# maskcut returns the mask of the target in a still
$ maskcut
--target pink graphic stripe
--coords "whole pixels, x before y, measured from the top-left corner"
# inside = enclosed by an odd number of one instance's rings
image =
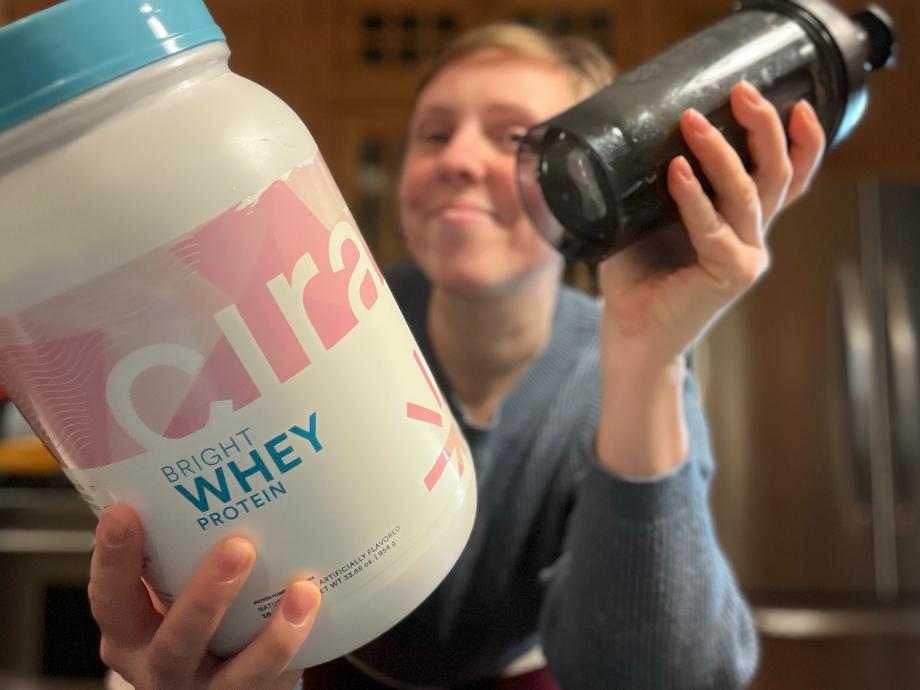
[[[464,462],[463,458],[465,445],[457,429],[456,425],[452,425],[448,438],[447,444],[451,446],[452,455],[457,464],[458,476],[462,477],[464,469]]]
[[[424,377],[429,388],[438,404],[439,408],[443,408],[443,403],[422,361],[418,352],[414,350],[413,355],[415,360],[421,372]]]
[[[430,492],[441,477],[448,463],[452,458],[456,461],[458,476],[462,477],[464,469],[463,452],[463,445],[460,441],[456,426],[452,426],[446,444],[439,454],[433,466],[425,478],[425,485]]]
[[[454,456],[456,460],[457,466],[458,476],[462,477],[464,470],[463,452],[459,446],[455,446],[454,451]]]
[[[416,420],[428,423],[439,427],[442,426],[442,416],[436,411],[426,407],[418,405],[414,403],[407,402],[407,417]]]
[[[428,490],[431,491],[440,478],[449,461],[450,456],[446,447],[440,451],[440,453],[434,465],[426,476],[424,481]]]

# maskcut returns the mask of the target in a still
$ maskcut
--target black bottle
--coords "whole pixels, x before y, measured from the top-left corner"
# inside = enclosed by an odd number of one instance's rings
[[[786,126],[794,104],[803,97],[813,105],[826,133],[829,148],[843,139],[861,118],[867,101],[866,76],[872,70],[893,64],[894,41],[892,20],[874,4],[850,18],[825,0],[743,0],[739,8],[725,19],[622,76],[611,85],[559,115],[529,129],[517,154],[518,185],[526,208],[541,233],[568,258],[595,262],[625,247],[647,231],[680,223],[677,209],[666,189],[666,167],[675,156],[685,155],[710,195],[712,191],[679,132],[679,117],[686,108],[695,107],[719,128],[749,167],[745,131],[733,119],[729,104],[730,88],[743,79],[753,84],[778,110]]]

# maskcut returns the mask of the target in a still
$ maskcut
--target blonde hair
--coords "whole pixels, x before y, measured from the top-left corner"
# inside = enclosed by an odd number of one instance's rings
[[[612,82],[615,75],[614,65],[597,44],[587,39],[573,35],[553,36],[542,31],[522,24],[506,23],[493,23],[476,28],[462,34],[441,48],[423,75],[418,87],[417,96],[443,70],[454,63],[476,52],[490,50],[503,52],[513,56],[535,59],[563,69],[572,77],[578,98],[586,97]]]

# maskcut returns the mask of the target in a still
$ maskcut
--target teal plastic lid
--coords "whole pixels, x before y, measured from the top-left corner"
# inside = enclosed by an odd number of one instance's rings
[[[201,0],[67,0],[0,29],[0,132],[91,89],[162,59],[205,43],[226,40]]]

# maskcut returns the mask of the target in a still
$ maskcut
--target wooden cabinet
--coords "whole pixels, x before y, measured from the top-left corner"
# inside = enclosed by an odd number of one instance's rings
[[[7,24],[59,3],[63,0],[0,0],[0,26]]]
[[[572,33],[590,38],[600,45],[610,55],[619,57],[619,37],[617,29],[621,26],[620,6],[626,3],[603,0],[584,0],[572,3],[563,3],[558,0],[503,0],[485,4],[479,23],[510,21],[526,24],[553,33]]]
[[[235,72],[264,86],[286,102],[309,126],[318,140],[328,140],[332,134],[327,130],[334,117],[328,106],[326,95],[334,75],[326,66],[333,41],[328,28],[332,22],[332,4],[324,1],[310,2],[283,0],[261,0],[257,3],[246,0],[211,0],[206,3],[214,19],[224,33],[231,51],[230,66]]]
[[[403,158],[410,107],[408,102],[375,106],[368,109],[349,108],[342,111],[336,121],[337,133],[329,150],[330,167],[357,223],[379,263],[384,266],[406,256],[398,220],[397,195],[399,169]]]
[[[370,103],[406,103],[413,99],[420,71],[441,45],[459,33],[477,23],[476,3],[459,3],[448,0],[428,0],[424,3],[413,0],[353,0],[336,4],[335,18],[328,29],[335,38],[326,57],[328,68],[335,76],[328,94],[331,102],[342,108],[353,102]]]
[[[636,16],[631,17],[632,23],[631,31],[641,37],[641,48],[636,63],[649,59],[680,41],[718,21],[730,12],[734,3],[730,0],[695,0],[679,3],[666,0],[646,0],[641,3],[636,3],[638,10]]]

